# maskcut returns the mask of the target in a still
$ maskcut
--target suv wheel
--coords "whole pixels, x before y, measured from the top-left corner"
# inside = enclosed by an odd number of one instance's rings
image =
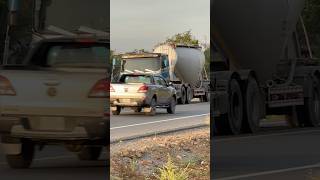
[[[29,168],[33,160],[35,151],[34,144],[30,141],[24,141],[23,143],[22,141],[21,153],[17,155],[6,155],[6,160],[8,164],[11,168],[18,169],[22,169]]]

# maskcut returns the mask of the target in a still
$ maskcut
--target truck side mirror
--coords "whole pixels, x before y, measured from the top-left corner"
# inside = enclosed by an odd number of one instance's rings
[[[8,8],[9,12],[8,19],[9,17],[8,22],[8,23],[10,26],[14,26],[17,25],[17,16],[19,9],[20,0],[8,0]]]

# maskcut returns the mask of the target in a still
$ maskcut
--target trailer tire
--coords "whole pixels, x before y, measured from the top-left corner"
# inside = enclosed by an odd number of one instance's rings
[[[303,127],[319,127],[320,123],[320,82],[318,78],[314,78],[313,83],[310,83],[311,86],[312,84],[312,90],[311,97],[305,97],[304,100],[304,106],[297,106],[297,113],[299,125]]]
[[[209,102],[210,98],[210,93],[209,92],[205,92],[205,95],[203,96],[201,101],[204,102]]]
[[[193,96],[192,91],[190,87],[186,87],[186,104],[190,104],[192,99],[193,99]]]
[[[25,169],[30,167],[32,163],[34,156],[35,149],[34,144],[30,141],[24,141],[22,142],[21,153],[17,155],[6,155],[6,160],[9,166],[14,169]]]
[[[254,78],[250,77],[247,82],[246,89],[245,88],[244,107],[244,115],[242,128],[245,133],[254,133],[260,130],[260,126],[261,108],[261,92],[259,86],[257,82]]]
[[[229,97],[229,104],[228,113],[227,113],[215,118],[215,124],[217,131],[218,134],[226,135],[231,134],[235,135],[240,133],[241,131],[242,122],[243,116],[243,103],[242,94],[239,82],[235,79],[231,79],[229,83],[229,93],[228,91]]]
[[[186,91],[184,86],[182,86],[181,89],[181,96],[178,100],[178,103],[181,104],[185,104],[186,102]]]

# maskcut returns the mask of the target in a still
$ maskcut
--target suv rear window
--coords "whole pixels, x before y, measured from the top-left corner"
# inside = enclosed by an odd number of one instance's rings
[[[99,43],[44,43],[35,53],[29,62],[27,62],[27,65],[39,66],[44,67],[107,67],[109,63],[108,64],[109,50],[107,44]]]
[[[53,46],[49,48],[47,56],[47,65],[52,67],[53,66],[72,66],[81,65],[100,64],[104,64],[108,61],[107,60],[108,51],[106,47],[98,46],[83,46],[65,45],[62,45],[58,46]]]
[[[151,84],[152,82],[151,83],[151,78],[150,76],[140,75],[125,75],[127,76],[123,76],[120,80],[121,83],[140,83]]]

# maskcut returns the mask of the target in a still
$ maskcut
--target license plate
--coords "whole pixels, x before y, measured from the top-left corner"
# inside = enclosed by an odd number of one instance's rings
[[[129,99],[121,99],[121,102],[124,103],[130,103],[132,101]]]
[[[41,117],[39,121],[39,129],[42,130],[57,130],[59,131],[64,130],[66,129],[65,118],[63,117]]]

